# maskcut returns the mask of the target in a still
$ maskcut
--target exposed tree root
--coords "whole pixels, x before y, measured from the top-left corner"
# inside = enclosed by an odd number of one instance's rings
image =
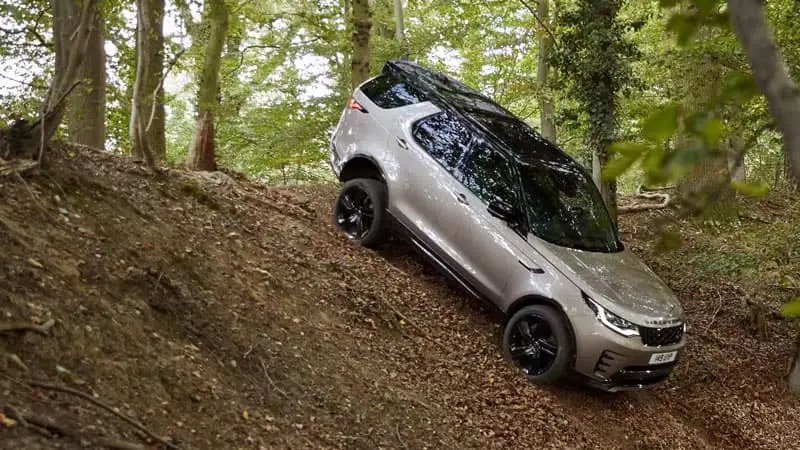
[[[20,332],[31,331],[46,336],[50,336],[50,330],[55,324],[55,320],[51,319],[41,325],[30,323],[0,323],[0,333],[15,332]]]
[[[628,206],[620,206],[617,210],[619,214],[638,212],[649,210],[663,209],[668,207],[671,203],[673,198],[671,194],[663,191],[673,189],[672,187],[660,188],[646,188],[640,184],[637,188],[635,197],[652,200],[661,200],[657,203],[636,204]]]

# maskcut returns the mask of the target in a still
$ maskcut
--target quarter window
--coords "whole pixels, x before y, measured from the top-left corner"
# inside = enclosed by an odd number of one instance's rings
[[[471,135],[469,129],[462,123],[447,113],[440,113],[431,117],[424,119],[417,124],[413,132],[414,139],[435,159],[448,170],[455,166],[468,147]]]
[[[512,168],[509,162],[503,155],[483,144],[477,144],[470,154],[463,169],[462,183],[478,197],[487,204],[497,200],[513,205],[518,204],[515,192],[515,184]]]
[[[413,104],[423,101],[422,95],[410,86],[388,75],[381,75],[363,85],[360,89],[367,97],[379,107],[383,109],[389,109],[396,108]]]

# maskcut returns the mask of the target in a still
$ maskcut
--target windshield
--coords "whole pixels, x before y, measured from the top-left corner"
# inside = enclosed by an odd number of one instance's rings
[[[485,111],[471,111],[470,116],[477,120],[514,152],[520,165],[524,197],[532,234],[557,245],[589,251],[606,252],[622,251],[622,246],[616,228],[597,188],[589,176],[575,160],[566,155],[536,133],[525,123],[515,118],[498,116]]]
[[[578,164],[564,156],[547,154],[545,158],[527,157],[521,168],[523,192],[531,223],[531,231],[537,236],[554,244],[588,251],[609,252],[621,251],[622,247],[614,224],[594,183]]]

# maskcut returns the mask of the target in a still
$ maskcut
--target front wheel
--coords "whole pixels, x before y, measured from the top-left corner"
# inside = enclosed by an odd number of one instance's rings
[[[386,190],[384,184],[376,180],[359,178],[345,182],[342,186],[336,199],[333,213],[334,225],[351,240],[364,247],[374,247],[385,241],[388,235],[386,204]]]
[[[569,369],[574,349],[565,320],[560,313],[550,306],[540,305],[533,305],[522,308],[507,323],[504,334],[504,352],[507,359],[515,364],[527,377],[532,383],[542,385],[555,383],[563,378]]]

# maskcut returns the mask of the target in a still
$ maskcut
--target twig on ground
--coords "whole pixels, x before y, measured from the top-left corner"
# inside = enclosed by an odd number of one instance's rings
[[[24,173],[38,167],[38,162],[24,159],[13,159],[8,161],[0,159],[0,176],[8,176],[8,175]]]
[[[31,331],[45,336],[49,336],[49,331],[55,324],[55,320],[51,319],[41,325],[30,323],[10,323],[4,324],[0,323],[0,333],[9,332]]]
[[[263,370],[264,374],[268,381],[275,390],[284,396],[284,397],[289,398],[289,396],[286,392],[279,388],[276,384],[272,379],[269,374],[264,361],[263,358],[260,358],[260,363]]]
[[[724,301],[720,293],[718,291],[719,301],[717,307],[713,314],[709,323],[705,328],[703,331],[708,332],[713,324],[721,309]]]
[[[49,218],[47,211],[41,204],[36,197],[33,191],[25,180],[19,172],[15,172],[15,174],[22,183],[26,190],[29,194],[34,203],[40,210],[44,216],[44,217]]]
[[[404,448],[408,449],[408,447],[404,440],[403,440],[399,430],[399,424],[396,424],[396,428],[395,429],[398,440],[403,446]]]
[[[31,244],[30,244],[21,238],[24,237],[28,239],[33,239],[20,230],[13,224],[9,221],[0,216],[0,226],[6,229],[8,233],[15,242],[21,246],[27,249],[31,249]]]
[[[43,389],[66,393],[79,397],[95,405],[104,409],[140,430],[148,436],[158,442],[173,450],[180,450],[180,447],[155,434],[145,426],[139,422],[118,411],[114,408],[101,400],[95,398],[88,394],[71,388],[39,382],[33,381],[27,383],[33,387],[37,387]]]
[[[739,213],[738,216],[741,219],[745,219],[766,224],[771,224],[774,222],[752,215],[743,213]]]

